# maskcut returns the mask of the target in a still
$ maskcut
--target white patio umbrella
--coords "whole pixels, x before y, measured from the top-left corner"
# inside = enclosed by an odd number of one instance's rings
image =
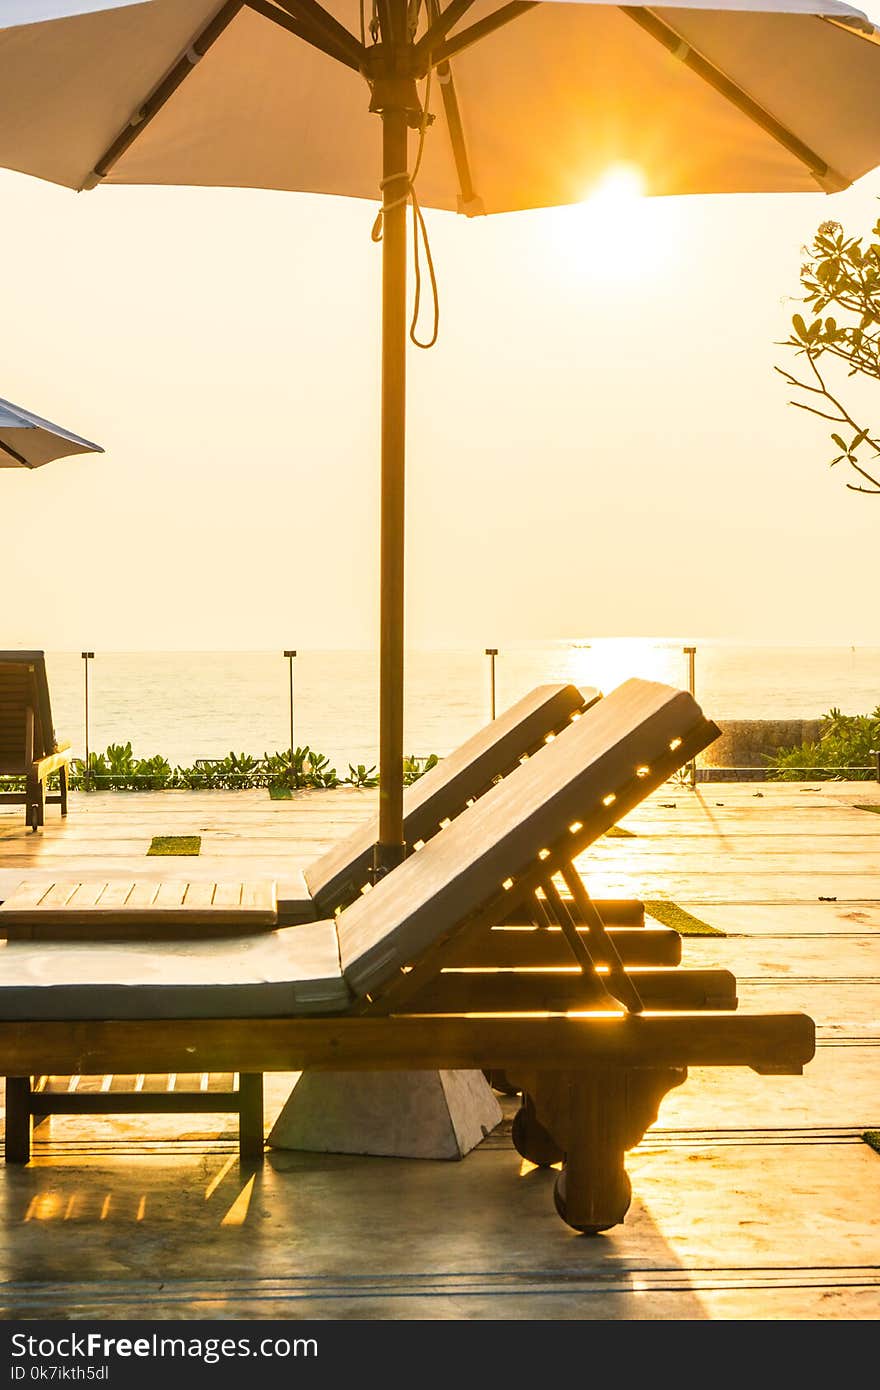
[[[104,449],[0,397],[0,468],[21,467],[33,470],[59,458],[86,452],[104,453]]]
[[[406,213],[419,144],[417,195],[422,205],[475,215],[577,202],[610,164],[637,164],[651,194],[838,190],[880,162],[880,42],[870,21],[838,0],[680,0],[657,9],[599,4],[484,0],[363,0],[144,0],[99,11],[0,31],[0,163],[76,189],[102,183],[220,185],[312,191],[383,200],[382,471],[379,872],[402,857],[404,459],[406,328]]]
[[[0,27],[11,27],[15,25],[28,24],[100,10],[106,10],[116,7],[136,3],[136,0],[0,0]]]

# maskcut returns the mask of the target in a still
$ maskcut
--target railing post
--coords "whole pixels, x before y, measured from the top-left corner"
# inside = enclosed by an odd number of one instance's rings
[[[688,668],[688,687],[690,695],[695,697],[695,660],[696,646],[685,646],[682,651],[687,656]],[[693,758],[688,765],[688,770],[690,785],[692,789],[696,787],[696,762]]]
[[[84,662],[84,725],[85,747],[85,787],[87,791],[91,790],[91,779],[89,741],[89,662],[94,659],[95,651],[82,651],[81,655]]]
[[[490,660],[490,717],[493,721],[496,717],[496,677],[495,664],[499,649],[495,648],[487,648],[484,653]]]
[[[294,739],[294,679],[293,662],[297,655],[296,649],[284,650],[284,657],[288,659],[289,669],[289,718],[290,756],[292,765],[295,744]]]

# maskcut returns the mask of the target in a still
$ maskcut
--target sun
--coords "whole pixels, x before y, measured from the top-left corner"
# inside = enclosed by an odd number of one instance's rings
[[[561,263],[566,269],[595,280],[616,282],[641,279],[660,268],[666,257],[668,237],[668,219],[658,215],[657,200],[649,197],[645,176],[637,165],[620,163],[608,166],[584,193],[580,202],[553,212],[552,234],[558,248]]]
[[[676,658],[668,647],[651,638],[593,638],[588,646],[582,643],[575,644],[567,654],[566,676],[580,687],[595,687],[606,694],[633,676],[651,680],[678,681]]]
[[[593,218],[607,223],[628,224],[635,217],[646,192],[644,176],[636,166],[621,164],[608,168],[598,182],[585,197],[584,205]]]
[[[641,270],[647,202],[644,177],[636,166],[620,164],[609,167],[588,192],[576,210],[572,232],[575,243],[575,250],[593,260],[601,259],[606,277],[627,277]]]

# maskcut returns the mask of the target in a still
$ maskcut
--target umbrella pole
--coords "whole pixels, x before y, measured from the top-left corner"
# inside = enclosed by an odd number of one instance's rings
[[[374,873],[377,878],[401,862],[405,853],[403,822],[404,569],[405,518],[406,334],[406,184],[400,176],[407,168],[407,111],[392,105],[382,111],[383,155],[382,357],[380,631],[379,839],[374,852]]]

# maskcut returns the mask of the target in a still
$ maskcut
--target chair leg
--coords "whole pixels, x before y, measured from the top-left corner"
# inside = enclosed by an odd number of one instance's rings
[[[7,1163],[25,1164],[29,1162],[31,1155],[32,1116],[31,1111],[31,1078],[6,1076],[5,1159]]]
[[[565,1166],[556,1181],[555,1196],[557,1211],[568,1224],[584,1233],[595,1234],[622,1222],[631,1202],[631,1187],[624,1163],[626,1119],[626,1076],[607,1073],[574,1079],[570,1082]]]
[[[599,1068],[579,1073],[539,1073],[533,1098],[536,1119],[565,1155],[565,1165],[556,1182],[555,1199],[558,1213],[572,1228],[594,1235],[622,1222],[631,1202],[631,1186],[625,1167],[625,1152],[636,1145],[656,1117],[663,1097],[687,1078],[685,1068],[630,1069],[622,1068]]]
[[[60,813],[62,817],[66,817],[68,813],[68,768],[64,764],[60,769],[59,775],[60,785]]]
[[[31,830],[35,832],[43,825],[44,821],[43,788],[42,783],[35,777],[28,775],[26,783],[26,823]]]
[[[241,1160],[262,1161],[264,1150],[263,1077],[262,1073],[248,1074],[241,1073],[239,1077],[239,1152]]]

